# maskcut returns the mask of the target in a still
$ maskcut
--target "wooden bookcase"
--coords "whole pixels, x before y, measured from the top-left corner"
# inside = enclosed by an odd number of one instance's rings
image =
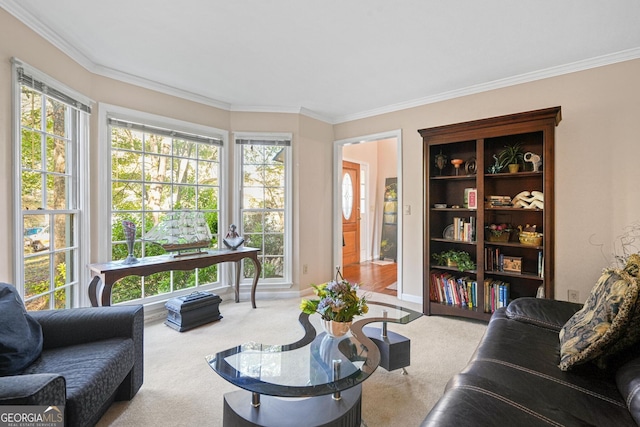
[[[554,131],[561,119],[561,107],[545,109],[419,130],[424,144],[424,184],[425,188],[424,225],[424,314],[450,315],[489,320],[492,311],[490,298],[494,298],[500,305],[518,297],[539,295],[539,290],[544,292],[545,299],[554,297]],[[495,162],[494,158],[505,146],[520,143],[524,153],[530,152],[541,157],[542,165],[534,172],[532,163],[526,162],[519,172],[513,173],[506,171],[490,174],[489,169]],[[517,226],[536,225],[536,231],[542,233],[542,240],[538,246],[521,244],[515,231],[507,242],[489,241],[488,225],[502,223]],[[475,304],[466,303],[464,292],[460,290],[459,303],[438,302],[442,295],[432,281],[432,273],[454,279],[464,279],[466,294]],[[495,206],[487,201],[491,196],[508,196],[512,198],[524,191],[544,193],[543,208],[531,208]],[[467,251],[477,266],[476,270],[460,272],[456,267],[437,265],[432,255],[449,250]],[[502,271],[496,266],[490,265],[490,261],[500,259],[498,254],[512,258],[520,268],[520,272]],[[472,239],[465,233],[455,233],[455,241],[451,229],[454,223],[469,222],[474,229]],[[476,189],[477,207],[469,209],[465,204],[465,189]],[[508,288],[508,299],[500,288],[485,290],[485,284],[504,284],[503,289]],[[445,166],[441,171],[436,165],[436,156],[440,154],[446,156]],[[451,159],[464,160],[456,175]],[[493,292],[502,295],[502,302]]]

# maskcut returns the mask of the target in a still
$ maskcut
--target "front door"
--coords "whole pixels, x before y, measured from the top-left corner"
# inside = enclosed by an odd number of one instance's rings
[[[360,168],[359,164],[346,161],[343,161],[341,186],[342,196],[342,231],[343,239],[342,264],[346,265],[360,262]]]

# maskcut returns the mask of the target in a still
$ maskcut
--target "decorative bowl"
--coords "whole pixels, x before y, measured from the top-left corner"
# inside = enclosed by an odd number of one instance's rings
[[[536,246],[540,246],[542,242],[543,233],[523,231],[519,233],[519,240],[521,244],[525,245]]]

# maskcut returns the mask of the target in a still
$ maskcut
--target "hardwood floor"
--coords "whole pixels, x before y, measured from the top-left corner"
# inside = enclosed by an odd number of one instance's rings
[[[385,265],[378,265],[370,261],[366,262],[350,264],[343,267],[343,276],[346,280],[360,284],[360,290],[376,292],[396,296],[398,291],[385,289],[390,285],[397,281],[397,263],[392,263]]]

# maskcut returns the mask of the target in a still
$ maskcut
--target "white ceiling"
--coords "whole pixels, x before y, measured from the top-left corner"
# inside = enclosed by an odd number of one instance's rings
[[[333,123],[337,123],[498,87],[640,57],[640,0],[395,0],[118,0],[98,1],[76,0],[0,0],[1,6],[92,72],[235,111],[267,111],[300,112]]]

